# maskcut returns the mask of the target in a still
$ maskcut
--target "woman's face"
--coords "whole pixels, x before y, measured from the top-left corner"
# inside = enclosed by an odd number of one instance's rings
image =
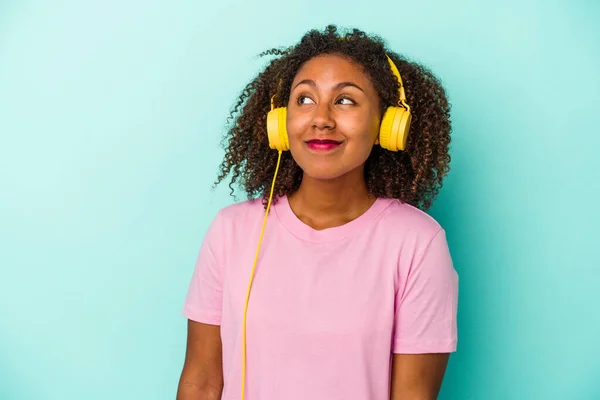
[[[374,145],[377,141],[381,117],[379,96],[361,66],[341,55],[324,54],[310,59],[299,70],[292,83],[289,102],[287,106],[287,128],[291,154],[306,175],[316,179],[335,179],[363,167]]]

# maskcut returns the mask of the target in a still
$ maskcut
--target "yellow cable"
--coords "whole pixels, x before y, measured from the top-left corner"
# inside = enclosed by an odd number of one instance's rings
[[[266,210],[261,232],[255,257],[251,273],[247,291],[244,309],[242,347],[242,394],[241,399],[244,400],[245,396],[246,370],[246,333],[247,313],[250,293],[261,246],[269,212],[271,206],[275,183],[279,168],[282,154],[281,149],[279,152],[276,168],[271,187],[268,204]]]

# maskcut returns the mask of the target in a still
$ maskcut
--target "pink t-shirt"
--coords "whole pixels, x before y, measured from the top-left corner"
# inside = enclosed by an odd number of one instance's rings
[[[453,266],[444,231],[433,218],[413,206],[390,199],[379,199],[361,216],[345,225],[323,230],[314,230],[297,218],[284,196],[271,209],[258,262],[249,304],[247,326],[247,400],[389,400],[391,361],[393,354],[454,352],[457,344],[457,328],[456,324],[458,277]],[[221,326],[224,384],[222,400],[239,400],[241,395],[242,331],[245,298],[265,210],[259,200],[238,203],[220,210],[208,230],[201,247],[183,311],[184,316],[194,321]]]

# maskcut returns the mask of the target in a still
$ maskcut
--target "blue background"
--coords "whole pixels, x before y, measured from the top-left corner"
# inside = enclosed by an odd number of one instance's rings
[[[295,44],[306,30],[333,23],[377,33],[386,39],[391,48],[429,66],[443,81],[453,105],[452,170],[431,213],[447,230],[454,261],[460,275],[459,352],[452,356],[440,398],[489,400],[524,399],[600,399],[600,327],[599,158],[596,152],[600,145],[600,3],[596,1],[386,1],[310,1],[287,3],[259,1],[2,1],[0,11],[0,399],[174,399],[185,348],[185,321],[180,311],[201,239],[216,210],[232,202],[226,186],[210,191],[223,152],[218,145],[228,113],[241,89],[266,63],[255,56],[264,49]]]

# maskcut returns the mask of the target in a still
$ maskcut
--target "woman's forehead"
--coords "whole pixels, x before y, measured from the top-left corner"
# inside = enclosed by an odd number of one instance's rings
[[[315,81],[318,86],[319,81],[325,82],[338,81],[353,81],[366,85],[370,85],[369,77],[365,73],[363,67],[359,64],[346,56],[335,54],[323,54],[314,57],[303,64],[295,76],[292,84],[293,86],[302,80],[309,79]]]

